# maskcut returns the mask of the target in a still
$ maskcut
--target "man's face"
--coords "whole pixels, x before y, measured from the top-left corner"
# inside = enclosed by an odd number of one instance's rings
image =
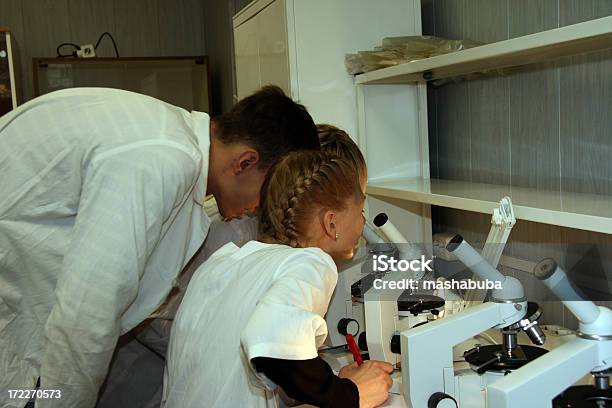
[[[259,205],[260,197],[260,190],[264,180],[266,172],[257,168],[253,168],[238,174],[233,174],[228,177],[223,184],[223,188],[219,192],[219,197],[216,197],[217,202],[221,216],[227,219],[236,218],[246,214],[251,214],[255,212]]]
[[[259,205],[259,193],[268,169],[261,170],[258,151],[247,145],[239,143],[224,143],[214,136],[217,130],[213,120],[211,124],[211,150],[209,166],[209,181],[207,193],[214,195],[221,216],[227,219],[242,217],[241,215],[254,213]]]

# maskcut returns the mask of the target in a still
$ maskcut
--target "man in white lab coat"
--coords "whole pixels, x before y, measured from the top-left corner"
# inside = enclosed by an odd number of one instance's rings
[[[162,303],[180,271],[203,242],[210,222],[201,207],[206,194],[215,195],[221,215],[229,217],[253,210],[258,204],[260,187],[268,167],[280,156],[292,150],[319,148],[316,129],[306,110],[286,97],[279,88],[269,87],[241,101],[229,112],[211,121],[206,113],[190,112],[146,96],[119,90],[85,88],[65,90],[42,96],[0,118],[0,407],[24,407],[28,394],[8,392],[17,389],[34,389],[40,377],[40,389],[54,391],[36,399],[36,407],[93,407],[119,335],[134,328]]]

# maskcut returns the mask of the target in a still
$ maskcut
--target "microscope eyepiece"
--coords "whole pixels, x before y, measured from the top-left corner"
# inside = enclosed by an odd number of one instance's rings
[[[462,243],[464,239],[461,235],[457,234],[450,240],[446,247],[447,250],[452,253],[456,250],[458,246]]]
[[[373,220],[374,225],[379,228],[386,224],[389,218],[386,213],[379,213]]]
[[[534,268],[533,272],[536,277],[541,280],[545,280],[551,277],[556,271],[558,266],[555,260],[551,258],[546,258],[538,263]]]

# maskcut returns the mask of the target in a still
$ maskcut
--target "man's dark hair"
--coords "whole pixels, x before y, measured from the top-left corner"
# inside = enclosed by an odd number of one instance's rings
[[[279,87],[269,85],[240,101],[229,111],[220,115],[213,120],[216,125],[216,137],[224,143],[243,143],[258,151],[260,158],[260,167],[267,168],[288,152],[300,150],[320,150],[319,140],[316,127],[310,115],[304,106],[292,101]]]

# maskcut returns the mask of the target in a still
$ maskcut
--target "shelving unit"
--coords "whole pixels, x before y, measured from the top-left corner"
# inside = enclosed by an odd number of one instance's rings
[[[445,207],[490,214],[493,208],[498,207],[501,197],[508,196],[512,199],[516,218],[524,220],[598,232],[612,234],[612,197],[573,193],[506,186],[437,179],[422,179],[403,179],[383,182],[369,183],[367,193],[372,195],[404,200]]]
[[[369,173],[368,194],[377,204],[370,208],[370,214],[382,207],[381,203],[397,208],[399,216],[407,215],[411,223],[401,226],[413,234],[408,238],[418,242],[430,242],[431,205],[490,214],[504,196],[511,197],[517,219],[604,233],[612,235],[612,197],[500,185],[480,184],[462,181],[429,179],[429,148],[427,116],[426,81],[470,73],[531,64],[556,58],[612,48],[612,16],[611,16],[485,45],[458,52],[403,64],[356,76],[359,136],[360,146],[366,158]]]
[[[457,52],[406,63],[362,74],[356,77],[356,84],[384,84],[407,83],[451,77],[471,73],[530,64],[565,56],[585,53],[608,48],[612,46],[612,16],[602,18],[546,31],[481,46]]]

